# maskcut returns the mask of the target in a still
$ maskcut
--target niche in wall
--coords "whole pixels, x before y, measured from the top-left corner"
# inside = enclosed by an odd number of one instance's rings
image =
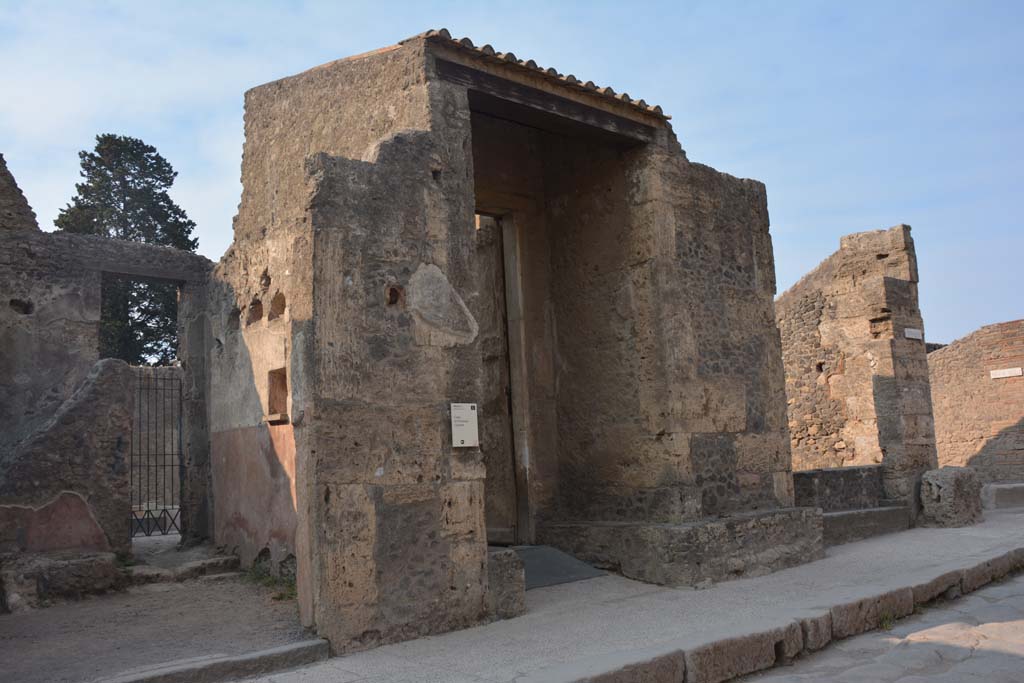
[[[267,414],[264,420],[271,424],[288,424],[287,403],[288,396],[287,373],[286,367],[268,371],[268,395]]]

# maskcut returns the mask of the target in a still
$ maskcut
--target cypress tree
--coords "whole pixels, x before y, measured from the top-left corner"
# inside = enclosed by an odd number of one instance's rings
[[[64,231],[168,246],[194,252],[199,241],[191,236],[196,225],[167,194],[177,174],[155,148],[136,138],[111,134],[97,135],[95,150],[79,152],[82,182],[76,184],[76,194],[55,220],[56,228]],[[100,356],[118,358],[133,364],[168,364],[177,357],[177,287],[172,283],[140,281],[104,274],[103,283],[100,340]]]

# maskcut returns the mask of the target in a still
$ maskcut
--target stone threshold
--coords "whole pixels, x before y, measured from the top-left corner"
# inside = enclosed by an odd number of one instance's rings
[[[516,679],[516,683],[707,683],[721,683],[788,663],[798,657],[818,651],[832,642],[875,630],[939,599],[953,599],[973,592],[997,580],[1024,569],[1024,545],[961,569],[922,577],[916,582],[848,602],[839,602],[798,618],[781,620],[778,624],[747,633],[705,642],[694,646],[689,639],[685,646],[665,643],[646,651],[635,651],[626,656],[621,653],[597,658],[582,668],[577,662],[570,666],[554,668]]]
[[[311,639],[282,646],[236,656],[214,656],[186,659],[164,663],[156,667],[132,670],[111,678],[96,679],[93,683],[215,683],[271,673],[315,663],[327,659],[329,655],[329,643],[322,639]]]

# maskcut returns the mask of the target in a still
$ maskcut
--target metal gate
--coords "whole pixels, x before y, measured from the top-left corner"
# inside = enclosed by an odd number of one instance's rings
[[[131,507],[131,536],[181,533],[180,503],[181,484],[183,480],[182,417],[182,381],[177,368],[138,368],[136,402],[132,433],[129,475]]]

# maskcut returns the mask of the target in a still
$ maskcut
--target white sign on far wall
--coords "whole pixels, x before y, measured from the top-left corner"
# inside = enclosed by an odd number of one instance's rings
[[[479,447],[477,403],[451,403],[452,446],[457,448],[474,447]]]
[[[904,334],[905,338],[919,340],[923,340],[923,330],[916,328],[904,328]]]

